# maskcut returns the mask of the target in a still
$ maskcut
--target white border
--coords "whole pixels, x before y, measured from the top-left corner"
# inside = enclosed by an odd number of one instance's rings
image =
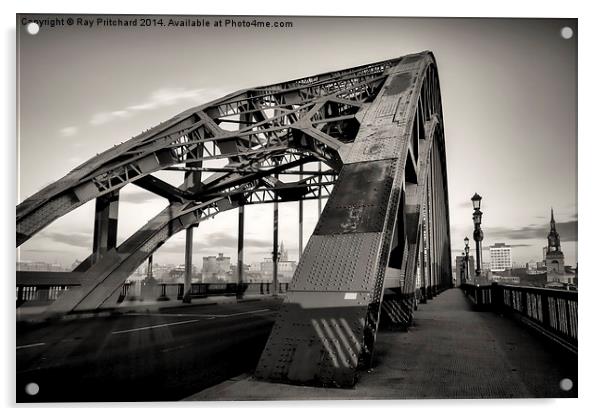
[[[6,333],[0,345],[3,371],[0,390],[2,405],[10,407],[14,400],[15,365],[14,360],[14,214],[16,197],[15,92],[15,12],[59,13],[184,14],[321,15],[501,17],[579,17],[579,164],[579,218],[581,225],[579,232],[580,288],[580,400],[475,400],[336,402],[207,403],[90,405],[34,406],[24,409],[25,413],[49,415],[82,412],[106,415],[103,407],[120,408],[145,407],[145,414],[163,414],[173,407],[175,411],[205,412],[265,414],[304,414],[317,411],[331,412],[336,408],[343,407],[345,414],[364,414],[375,410],[379,412],[430,413],[453,415],[487,414],[494,415],[520,414],[524,411],[544,412],[548,415],[585,414],[598,407],[600,364],[600,338],[599,283],[602,279],[596,259],[600,254],[600,236],[599,170],[601,150],[600,113],[600,28],[602,24],[594,2],[560,1],[532,2],[510,0],[499,2],[430,0],[426,2],[413,1],[402,4],[390,1],[372,0],[352,5],[350,1],[332,2],[309,0],[298,2],[273,1],[183,2],[175,0],[126,3],[122,0],[106,0],[92,4],[76,1],[37,1],[2,3],[1,19],[3,30],[1,77],[5,93],[2,103],[2,124],[4,128],[2,172],[4,197],[1,205],[4,236],[0,250],[4,274],[3,308]]]

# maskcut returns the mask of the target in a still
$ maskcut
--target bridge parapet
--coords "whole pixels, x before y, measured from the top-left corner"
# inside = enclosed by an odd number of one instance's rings
[[[485,285],[463,284],[461,288],[476,308],[480,310],[490,310],[498,313],[510,315],[517,318],[523,323],[534,329],[546,337],[556,342],[575,354],[577,353],[578,333],[578,292],[543,288],[508,285],[502,285],[495,283]]]

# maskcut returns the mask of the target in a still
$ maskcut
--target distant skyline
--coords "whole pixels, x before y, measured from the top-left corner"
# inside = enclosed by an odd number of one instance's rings
[[[294,17],[292,30],[226,30],[91,28],[58,27],[44,29],[32,37],[19,27],[19,192],[18,203],[89,158],[194,105],[198,105],[241,88],[267,84],[432,49],[440,72],[447,154],[452,251],[452,259],[463,249],[463,236],[472,237],[470,198],[475,191],[483,196],[483,248],[501,242],[511,245],[515,262],[540,261],[549,226],[549,211],[553,207],[567,265],[577,262],[577,211],[576,108],[577,28],[575,19],[564,19],[306,18]],[[59,219],[22,246],[19,258],[69,264],[90,255],[94,207],[92,202]],[[195,228],[193,264],[200,266],[202,257],[222,252],[236,258],[236,211],[219,215]],[[121,191],[118,243],[125,239],[167,204],[161,199],[130,184]],[[272,206],[247,206],[245,263],[254,263],[271,254]],[[297,202],[280,204],[281,234],[292,260],[297,258]],[[183,264],[184,233],[171,238],[154,256],[157,262]],[[318,218],[316,201],[306,202],[304,240],[308,239]],[[571,26],[576,36],[567,41],[559,35],[562,27]],[[173,173],[160,173],[162,179],[178,181]]]

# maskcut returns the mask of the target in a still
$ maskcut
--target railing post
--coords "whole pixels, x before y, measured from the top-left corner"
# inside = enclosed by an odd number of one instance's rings
[[[185,300],[185,285],[187,284],[178,284],[178,293],[177,298]],[[188,299],[190,299],[190,291],[187,292]]]
[[[499,286],[497,282],[491,282],[491,298],[492,310],[497,313],[502,313],[503,309],[503,289]]]
[[[18,307],[24,302],[23,295],[23,286],[18,286],[17,293],[17,297],[16,306]]]
[[[542,311],[542,325],[549,328],[550,326],[549,307],[548,296],[546,293],[542,293],[541,295]]]
[[[565,306],[566,324],[566,334],[569,338],[571,335],[571,326],[570,309],[568,297],[564,299]]]
[[[166,294],[166,285],[167,284],[163,283],[161,285],[161,294],[157,300],[160,301],[168,301],[169,299]]]

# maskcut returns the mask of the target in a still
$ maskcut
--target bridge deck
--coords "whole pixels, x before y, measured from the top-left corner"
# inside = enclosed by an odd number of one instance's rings
[[[454,289],[443,293],[426,305],[421,305],[415,316],[415,325],[406,332],[379,332],[373,370],[363,374],[355,389],[323,389],[255,381],[249,375],[230,380],[191,396],[187,400],[291,400],[314,399],[407,399],[430,398],[506,398],[577,397],[577,358],[553,346],[515,321],[487,312],[474,311],[460,290]],[[574,382],[572,390],[567,392],[560,389],[559,382],[566,377]]]

